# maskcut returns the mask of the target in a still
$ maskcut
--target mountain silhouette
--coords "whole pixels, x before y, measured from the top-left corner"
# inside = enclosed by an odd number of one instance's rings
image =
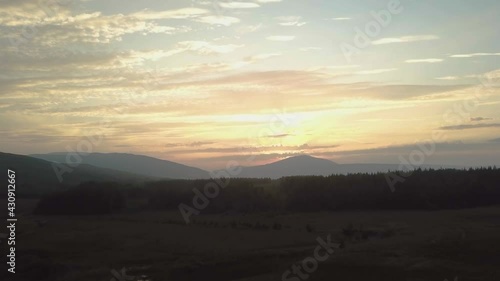
[[[141,155],[122,153],[91,153],[81,157],[83,163],[98,167],[118,170],[131,173],[152,177],[178,179],[198,179],[209,178],[209,173],[201,169],[184,165],[174,162]],[[33,157],[55,162],[64,163],[66,160],[66,153],[52,153],[48,154],[38,154],[30,155]]]
[[[300,176],[313,175],[328,176],[334,174],[345,174],[343,175],[361,173],[384,173],[390,171],[401,170],[400,164],[367,164],[363,163],[359,164],[339,164],[326,159],[318,158],[307,155],[301,155],[292,157],[265,165],[241,167],[242,171],[238,177],[259,178],[272,178],[274,179],[287,176]],[[461,167],[426,165],[422,165],[414,168],[433,168],[437,169],[442,168],[461,168]]]
[[[233,176],[241,178],[271,178],[275,179],[287,176],[306,176],[310,175],[327,176],[335,174],[376,173],[399,170],[403,167],[397,164],[368,164],[364,163],[356,164],[340,164],[326,159],[305,155],[301,155],[288,158],[264,165],[250,166],[242,166],[240,174]],[[188,166],[167,160],[163,160],[147,156],[122,153],[92,153],[81,157],[83,163],[97,167],[111,169],[149,177],[175,179],[206,179],[210,177],[209,172],[195,167]],[[31,156],[49,161],[61,163],[65,163],[66,159],[66,153],[52,153],[48,154],[35,154]],[[455,166],[445,166],[423,165],[419,168],[463,168]]]
[[[61,180],[60,182],[52,162],[23,155],[19,155],[0,152],[0,169],[4,171],[8,169],[15,170],[17,191],[19,194],[30,195],[42,194],[53,191],[64,185],[68,186],[75,185],[88,181],[105,182],[133,183],[153,180],[154,178],[144,176],[111,169],[101,168],[85,164],[79,165],[73,168],[69,167],[72,170],[61,174]]]
[[[242,167],[242,171],[240,177],[257,178],[278,178],[286,176],[313,175],[320,175],[324,176],[331,175],[339,166],[339,164],[329,160],[314,157],[306,155],[300,155],[268,164],[258,166]]]

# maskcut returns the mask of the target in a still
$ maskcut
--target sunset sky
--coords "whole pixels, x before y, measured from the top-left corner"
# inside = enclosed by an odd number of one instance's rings
[[[402,0],[398,6],[391,0],[351,1],[319,0],[184,0],[166,1],[19,0],[0,2],[0,151],[21,154],[74,151],[89,136],[104,136],[101,142],[91,147],[93,152],[121,152],[142,154],[208,169],[224,167],[227,161],[238,161],[242,166],[272,162],[292,155],[307,154],[327,158],[340,163],[399,163],[399,156],[408,157],[418,143],[432,141],[437,147],[425,160],[425,164],[472,165],[500,165],[500,1]],[[374,15],[388,14],[392,17],[381,25]],[[361,32],[369,40],[361,46],[355,42]],[[396,5],[399,13],[389,12]]]

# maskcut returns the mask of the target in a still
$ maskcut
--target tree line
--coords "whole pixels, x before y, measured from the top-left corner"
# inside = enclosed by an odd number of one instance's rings
[[[390,189],[384,173],[317,176],[285,177],[277,180],[267,179],[226,179],[227,185],[215,198],[210,199],[210,204],[202,211],[205,213],[286,211],[301,212],[355,210],[380,210],[389,209],[412,210],[430,210],[468,208],[500,204],[500,169],[492,167],[463,170],[450,169],[432,170],[417,169],[403,182],[396,183],[394,192]],[[101,183],[91,182],[48,195],[40,200],[36,213],[45,214],[61,214],[74,215],[103,214],[130,210],[132,205],[141,210],[177,210],[181,203],[190,203],[195,195],[194,189],[203,192],[203,187],[214,180],[165,180],[147,183],[139,186],[111,183]]]

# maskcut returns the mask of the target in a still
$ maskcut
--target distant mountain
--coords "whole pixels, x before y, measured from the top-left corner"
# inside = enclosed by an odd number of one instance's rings
[[[398,164],[339,164],[329,160],[306,155],[302,155],[289,158],[265,165],[242,167],[242,172],[235,177],[254,178],[272,178],[274,179],[286,176],[320,175],[325,176],[335,174],[374,173],[398,170],[400,168]],[[205,179],[210,177],[208,172],[198,168],[192,167],[169,161],[146,156],[121,153],[92,153],[81,157],[83,163],[97,167],[111,169],[150,177],[176,179]],[[61,163],[65,163],[66,159],[66,153],[52,153],[48,154],[36,154],[31,156],[49,161]],[[422,165],[421,168],[433,168],[438,169],[442,166]],[[461,168],[459,167],[445,166],[444,168]]]
[[[259,178],[272,178],[274,179],[286,176],[319,175],[324,176],[335,174],[373,173],[384,172],[397,170],[401,169],[398,164],[339,164],[329,160],[305,155],[287,158],[273,163],[258,166],[242,167],[242,171],[238,177]],[[421,168],[433,168],[438,169],[442,166],[422,165]],[[442,167],[445,168],[460,168],[458,167]]]
[[[160,178],[183,179],[198,179],[209,178],[209,173],[201,169],[184,165],[169,161],[146,156],[122,153],[92,153],[81,157],[83,163],[98,167],[112,169],[147,176]],[[35,154],[30,156],[50,161],[64,163],[66,160],[66,153],[51,153],[49,154]]]
[[[109,169],[99,168],[89,165],[83,164],[76,167],[70,172],[62,174],[62,182],[60,182],[57,176],[52,162],[27,156],[5,153],[0,152],[0,170],[6,173],[8,169],[14,170],[16,175],[16,191],[17,195],[39,195],[55,190],[63,185],[76,185],[88,181],[135,183],[150,180],[153,178],[140,175]],[[1,194],[4,194],[2,190]]]
[[[278,178],[286,176],[315,175],[324,175],[322,176],[330,175],[338,169],[339,164],[328,160],[305,155],[300,156],[292,157],[272,163],[258,166],[242,167],[242,173],[237,177],[254,178]]]

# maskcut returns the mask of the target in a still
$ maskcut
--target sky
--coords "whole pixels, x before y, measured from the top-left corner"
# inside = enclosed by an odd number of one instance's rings
[[[224,168],[230,160],[245,166],[267,163],[295,155],[307,154],[342,163],[402,163],[408,161],[426,164],[483,166],[500,164],[500,2],[496,0],[468,1],[446,0],[366,0],[362,1],[312,0],[182,0],[168,1],[19,0],[0,2],[0,151],[19,154],[59,152],[118,152],[142,154],[208,169]]]

